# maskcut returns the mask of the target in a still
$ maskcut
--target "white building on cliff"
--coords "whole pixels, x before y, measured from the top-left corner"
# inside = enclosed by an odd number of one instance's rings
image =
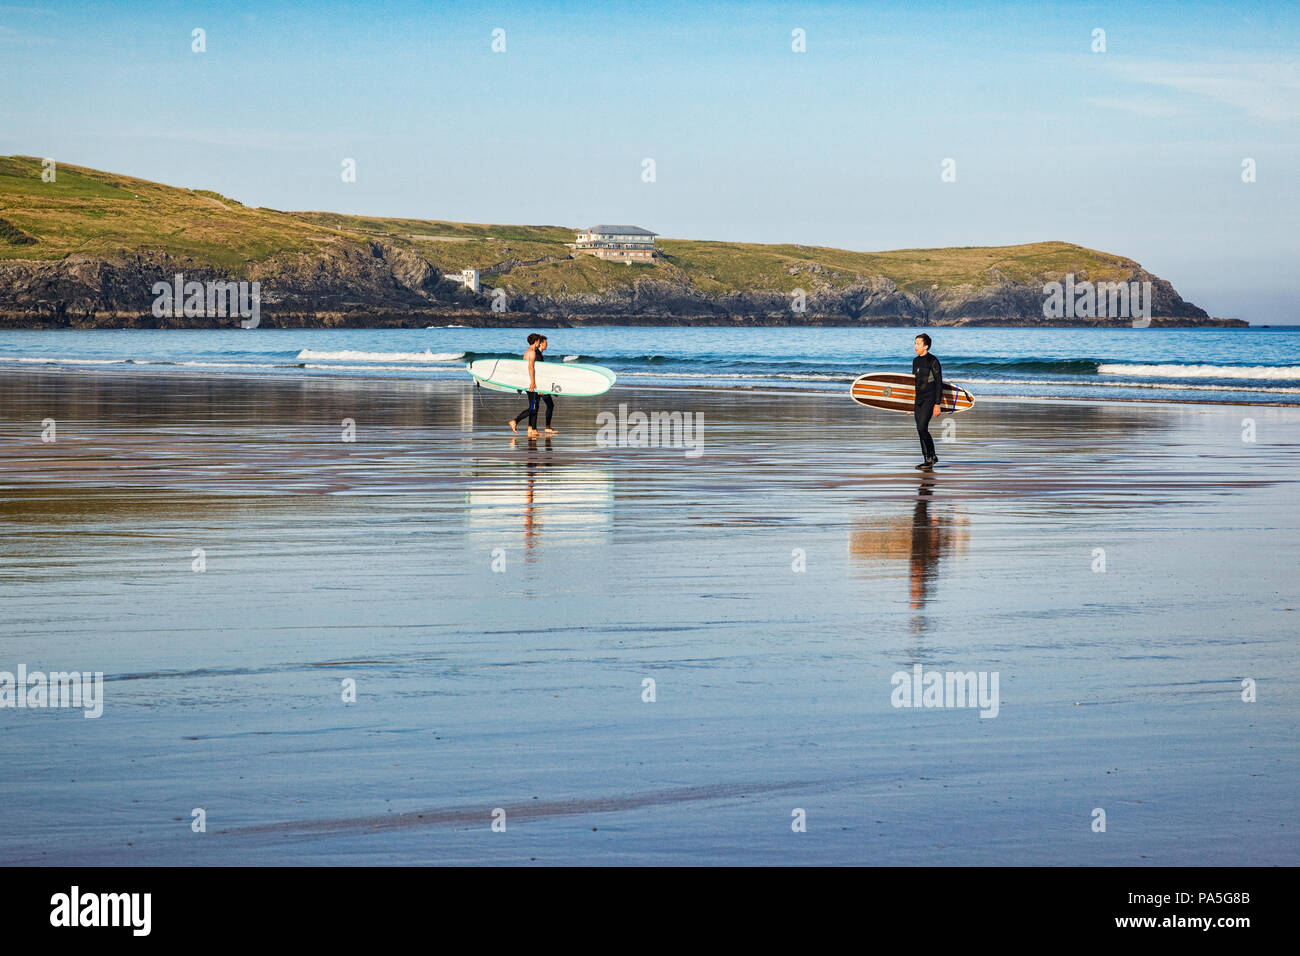
[[[654,240],[657,234],[635,225],[597,225],[577,234],[576,243],[566,244],[576,252],[594,255],[601,258],[630,264],[634,261],[650,262],[655,256]]]

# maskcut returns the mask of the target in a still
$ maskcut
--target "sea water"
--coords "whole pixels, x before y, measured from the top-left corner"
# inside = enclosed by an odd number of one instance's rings
[[[915,333],[928,330],[946,379],[980,395],[1149,400],[1258,402],[1300,404],[1300,327],[1229,329],[826,328],[602,327],[543,330],[551,342],[545,360],[595,363],[614,370],[625,384],[718,388],[730,387],[844,391],[855,377],[869,371],[910,371]],[[219,374],[466,379],[463,365],[477,358],[521,356],[529,328],[483,329],[460,328],[319,330],[235,329],[206,330],[0,330],[0,368],[60,367],[70,370],[141,368]]]

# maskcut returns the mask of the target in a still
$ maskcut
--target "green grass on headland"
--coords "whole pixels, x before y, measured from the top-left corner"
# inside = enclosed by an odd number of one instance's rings
[[[822,247],[665,239],[658,242],[662,255],[651,264],[630,266],[569,253],[576,229],[565,226],[498,225],[249,208],[214,191],[185,189],[75,166],[58,165],[55,183],[42,182],[39,158],[16,156],[0,158],[0,258],[53,260],[77,253],[115,259],[154,249],[232,274],[274,255],[315,250],[332,243],[362,244],[381,241],[418,252],[440,271],[479,268],[485,284],[540,295],[610,292],[648,278],[687,285],[709,296],[764,289],[788,294],[795,289],[844,288],[871,276],[885,276],[906,292],[1028,282],[1069,271],[1096,281],[1120,280],[1138,268],[1131,260],[1063,242],[1043,242],[1017,246],[903,250],[869,253]]]
[[[140,250],[160,250],[226,271],[239,271],[246,263],[264,260],[272,254],[309,249],[313,244],[340,241],[338,236],[285,213],[248,208],[208,190],[194,191],[68,165],[57,165],[54,182],[42,182],[40,160],[30,157],[0,157],[0,216],[37,240],[33,245],[16,246],[0,243],[0,259],[59,259],[74,253],[110,258],[129,256]]]

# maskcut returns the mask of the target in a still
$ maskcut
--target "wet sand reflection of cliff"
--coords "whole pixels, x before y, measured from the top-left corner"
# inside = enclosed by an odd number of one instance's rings
[[[850,530],[849,549],[851,559],[862,572],[871,575],[887,573],[905,559],[908,566],[908,606],[913,612],[912,629],[915,633],[925,629],[926,621],[923,612],[933,584],[939,574],[941,560],[966,553],[969,543],[969,518],[961,514],[959,506],[954,503],[935,500],[936,478],[932,473],[921,477],[915,502],[908,514],[857,519]]]

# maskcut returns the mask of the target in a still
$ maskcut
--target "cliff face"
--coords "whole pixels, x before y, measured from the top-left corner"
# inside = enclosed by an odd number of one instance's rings
[[[785,320],[788,324],[864,321],[874,324],[891,319],[906,325],[953,325],[992,322],[1003,324],[1057,324],[1043,317],[1043,282],[1064,280],[1064,275],[1045,274],[1042,281],[1019,284],[1005,278],[986,286],[964,285],[915,293],[903,291],[889,278],[877,275],[858,276],[846,287],[815,281],[805,283],[804,312],[793,311],[789,293],[775,290],[757,290],[711,297],[688,285],[654,279],[640,279],[634,286],[602,294],[539,295],[509,290],[510,309],[538,315],[559,314],[573,315],[630,314],[661,317],[743,317]],[[1199,322],[1210,321],[1207,312],[1183,300],[1168,282],[1140,269],[1134,269],[1128,281],[1151,282],[1151,315]],[[1130,320],[1082,319],[1058,324],[1128,325]],[[1086,271],[1074,276],[1079,282],[1087,279]]]
[[[972,284],[905,292],[886,276],[874,275],[829,278],[810,268],[797,276],[805,295],[803,312],[792,310],[789,292],[769,288],[709,295],[687,280],[647,276],[600,293],[535,293],[515,285],[509,272],[495,277],[507,311],[493,311],[493,289],[475,294],[448,280],[418,251],[374,240],[368,243],[331,243],[310,252],[276,254],[235,274],[161,251],[144,251],[114,259],[74,254],[54,261],[0,259],[0,315],[10,327],[64,326],[211,327],[220,320],[152,315],[153,285],[182,273],[187,281],[240,279],[260,282],[262,323],[267,326],[418,325],[450,320],[471,325],[512,325],[541,319],[548,323],[683,324],[1128,325],[1129,319],[1048,320],[1043,317],[1043,281],[1063,280],[1064,275],[1046,274],[1032,282],[1014,282],[1001,275],[984,287]],[[1183,300],[1168,282],[1137,267],[1129,281],[1150,282],[1155,324],[1235,324],[1230,320],[1211,320],[1205,311]]]
[[[474,296],[459,295],[421,255],[378,242],[367,245],[336,243],[312,253],[280,254],[250,265],[236,275],[190,259],[150,250],[115,259],[76,255],[53,261],[16,260],[0,261],[0,313],[28,313],[35,317],[72,320],[106,313],[152,315],[155,282],[171,282],[177,273],[187,281],[247,280],[260,282],[263,316],[280,312],[341,311],[374,308],[397,311],[473,305]],[[206,321],[177,324],[212,325]]]

